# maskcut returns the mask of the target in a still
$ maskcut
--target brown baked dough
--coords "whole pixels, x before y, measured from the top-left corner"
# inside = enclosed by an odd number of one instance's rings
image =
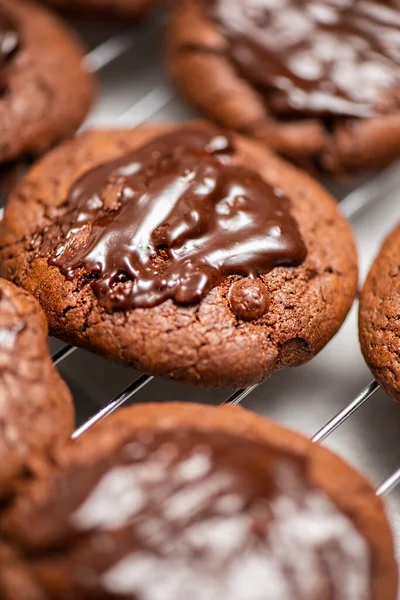
[[[43,452],[58,441],[65,441],[73,430],[74,416],[72,400],[69,390],[53,365],[48,349],[46,318],[36,300],[27,293],[4,279],[0,279],[0,396],[1,400],[0,421],[0,499],[10,492],[10,487],[25,470],[32,470]]]
[[[121,18],[135,19],[141,17],[152,8],[157,0],[44,0],[44,2],[53,7],[75,11],[89,15],[98,14],[113,16]]]
[[[129,465],[129,457],[140,459],[140,441],[148,440],[152,433],[169,432],[173,435],[180,431],[199,432],[219,436],[228,434],[239,440],[256,442],[279,454],[283,453],[305,462],[305,476],[308,484],[326,494],[340,512],[345,514],[368,544],[371,560],[371,594],[368,600],[395,600],[397,587],[397,567],[394,555],[392,536],[383,505],[366,479],[329,450],[313,444],[302,436],[238,407],[219,408],[181,403],[140,405],[119,411],[68,446],[60,449],[53,458],[53,467],[46,478],[36,480],[22,491],[16,502],[0,519],[0,530],[13,548],[0,571],[0,582],[5,600],[16,600],[11,591],[19,589],[19,600],[62,598],[70,598],[72,582],[82,578],[84,589],[96,588],[96,579],[99,568],[101,573],[132,550],[116,523],[98,530],[95,525],[80,538],[72,537],[76,522],[77,498],[82,497],[81,487],[88,475],[94,483],[113,466],[113,457],[125,447],[123,464]],[[36,573],[50,594],[33,595]],[[75,589],[74,598],[90,598],[94,596]],[[79,572],[76,562],[91,567],[91,579],[86,570]],[[152,528],[149,532],[162,534],[165,530]],[[149,482],[153,467],[153,463],[148,466]],[[104,497],[103,504],[96,508],[104,515]],[[139,527],[140,521],[132,520],[132,527]],[[23,594],[25,588],[30,594]],[[61,498],[62,504],[56,507]],[[5,548],[2,555],[7,556]]]
[[[35,154],[43,152],[51,146],[74,133],[85,117],[91,105],[94,95],[94,83],[92,75],[87,72],[82,62],[84,55],[83,49],[73,33],[67,26],[48,10],[26,0],[0,0],[0,11],[10,18],[15,25],[21,39],[21,46],[9,63],[4,68],[7,84],[7,93],[0,97],[0,161],[10,161],[23,154]]]
[[[0,231],[0,257],[3,275],[30,291],[39,300],[47,315],[51,332],[55,336],[119,362],[161,376],[189,383],[223,387],[244,386],[265,380],[275,369],[302,364],[311,359],[337,332],[352,305],[356,290],[357,262],[353,238],[349,225],[340,213],[334,200],[311,178],[283,162],[259,143],[236,136],[233,162],[258,171],[271,186],[283,188],[290,200],[292,213],[297,220],[308,250],[308,257],[300,267],[279,267],[260,277],[267,287],[271,302],[268,312],[256,321],[246,322],[236,318],[228,304],[229,285],[239,277],[231,277],[210,292],[198,305],[180,306],[169,300],[154,308],[108,313],[100,306],[84,273],[79,269],[72,280],[67,280],[56,267],[50,267],[43,250],[43,233],[61,214],[70,187],[77,178],[89,169],[140,146],[169,128],[163,125],[130,130],[87,133],[55,150],[35,166],[10,197]]]
[[[208,117],[224,126],[259,139],[295,163],[313,172],[324,173],[340,177],[363,170],[382,167],[400,156],[400,111],[396,111],[364,119],[338,119],[334,128],[326,127],[320,119],[309,119],[286,121],[272,118],[264,99],[251,82],[241,76],[229,56],[229,43],[220,29],[205,12],[204,5],[209,0],[176,0],[173,4],[167,32],[167,65],[172,78],[185,97]],[[398,94],[398,90],[393,90],[393,94]]]
[[[400,309],[400,226],[397,226],[390,234],[385,241],[371,268],[361,294],[359,312],[359,332],[361,347],[365,360],[379,383],[393,399],[400,403],[400,325],[399,321]]]

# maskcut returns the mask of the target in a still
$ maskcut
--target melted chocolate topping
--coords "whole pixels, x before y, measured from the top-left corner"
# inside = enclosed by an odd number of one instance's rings
[[[75,183],[70,191],[66,204],[67,211],[60,221],[60,234],[56,240],[60,243],[48,262],[60,268],[67,278],[73,278],[76,269],[83,268],[94,276],[93,288],[101,303],[111,310],[126,310],[139,307],[152,307],[170,298],[181,304],[197,302],[229,275],[258,276],[279,265],[298,265],[306,258],[306,249],[296,222],[289,212],[289,201],[281,189],[273,189],[257,173],[232,163],[234,149],[227,133],[217,127],[204,125],[177,130],[157,138],[134,152],[91,170]]]
[[[370,567],[367,543],[357,531],[348,517],[341,513],[323,492],[313,488],[307,476],[307,465],[303,458],[284,454],[267,447],[222,433],[205,433],[181,430],[170,432],[143,432],[109,458],[61,472],[48,480],[46,493],[36,496],[12,530],[14,541],[23,552],[30,569],[51,600],[75,599],[194,600],[319,600],[368,600],[370,596]]]
[[[9,18],[4,14],[0,12],[0,68],[2,68],[11,58],[19,47],[20,43],[19,34],[15,26]]]
[[[393,0],[204,0],[210,16],[219,23],[230,44],[231,57],[243,76],[254,83],[265,96],[269,108],[278,116],[285,118],[346,116],[351,117],[368,117],[379,112],[388,112],[399,108],[400,60],[400,11],[398,2]]]

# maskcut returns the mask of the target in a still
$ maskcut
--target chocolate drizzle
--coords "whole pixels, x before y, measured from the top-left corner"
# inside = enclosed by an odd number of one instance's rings
[[[256,0],[204,0],[210,16],[218,22],[229,41],[231,57],[243,77],[251,81],[265,96],[268,107],[273,113],[282,118],[322,117],[369,117],[377,113],[399,109],[400,59],[400,8],[394,0]]]
[[[67,211],[60,221],[60,234],[56,240],[61,242],[52,253],[50,264],[59,267],[68,278],[73,278],[77,269],[83,268],[93,276],[93,289],[100,300],[109,310],[126,310],[139,307],[152,307],[170,298],[181,304],[197,302],[229,275],[257,276],[279,265],[298,265],[305,259],[306,249],[296,222],[289,212],[289,201],[281,190],[272,188],[256,172],[233,164],[233,145],[226,133],[213,125],[197,125],[168,133],[127,155],[89,171],[71,188],[66,204]]]
[[[162,431],[143,431],[110,455],[85,461],[84,454],[80,465],[58,471],[43,484],[42,493],[24,499],[22,515],[3,521],[11,524],[11,538],[49,600],[102,598],[109,600],[220,600],[225,597],[230,600],[370,600],[370,561],[368,545],[347,516],[341,513],[323,491],[313,488],[307,469],[307,460],[222,432],[202,432],[187,430]]]

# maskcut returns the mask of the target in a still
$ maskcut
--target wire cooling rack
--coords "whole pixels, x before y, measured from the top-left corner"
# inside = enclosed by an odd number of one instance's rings
[[[117,25],[110,35],[110,26],[101,26],[91,31],[86,29],[82,32],[91,49],[85,59],[88,67],[99,74],[102,92],[97,107],[84,126],[136,126],[148,121],[179,120],[192,116],[191,110],[180,102],[167,80],[162,66],[160,34],[162,24],[157,20],[149,20],[123,30]],[[341,202],[342,212],[356,225],[357,219],[385,198],[391,196],[400,186],[400,165],[393,165],[380,174],[370,176],[367,180],[358,182],[351,190],[339,185],[333,191]],[[90,418],[85,418],[73,435],[75,439],[83,434],[98,421],[105,418],[120,407],[137,400],[142,400],[142,393],[155,380],[151,375],[138,374],[129,384],[110,401],[103,404]],[[371,381],[337,413],[332,409],[332,415],[311,439],[316,443],[321,443],[349,420],[351,416],[373,397],[379,389],[377,381]],[[213,403],[236,405],[255,396],[256,391],[265,390],[265,404],[267,408],[269,382],[234,391],[226,397],[219,399],[221,392],[202,391],[185,388],[185,399],[190,400],[195,393],[197,402],[214,393]],[[63,346],[53,354],[54,363],[66,371],[68,380],[76,384],[82,375],[71,376],[71,370],[67,368],[72,360],[76,362],[75,371],[86,377],[84,363],[86,353],[70,346]],[[377,486],[377,495],[387,494],[400,483],[400,467]],[[168,384],[160,382],[159,391],[152,396],[154,400],[164,400],[163,386]],[[299,425],[304,417],[304,401],[297,410]],[[117,366],[110,377],[119,380],[122,373]],[[318,382],[326,380],[324,373],[319,373]],[[400,424],[400,413],[393,412],[393,421],[397,417]],[[296,386],[296,377],[300,372],[300,368],[291,379]],[[373,239],[372,246],[377,248],[377,240]],[[355,428],[353,435],[361,435]],[[76,355],[82,355],[82,359],[76,360]],[[384,440],[386,431],[380,432]],[[77,409],[81,404],[77,398]],[[125,369],[123,378],[128,377]],[[285,396],[280,401],[285,403]]]

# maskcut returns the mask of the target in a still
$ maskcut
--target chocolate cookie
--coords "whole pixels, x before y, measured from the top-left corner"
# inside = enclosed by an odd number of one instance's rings
[[[390,529],[383,506],[369,483],[333,453],[284,428],[239,408],[215,408],[181,403],[137,406],[118,413],[60,452],[47,478],[37,480],[22,490],[14,505],[0,518],[0,530],[15,557],[3,566],[3,599],[15,600],[11,583],[19,582],[18,600],[25,600],[24,590],[38,589],[42,600],[144,598],[207,600],[228,597],[232,600],[291,600],[295,598],[311,600],[396,600],[397,571]]]
[[[73,430],[73,408],[71,396],[67,387],[54,367],[48,351],[46,318],[36,300],[24,291],[3,279],[0,279],[0,464],[0,500],[10,492],[10,486],[23,471],[33,467],[40,453],[57,441],[66,439]]]
[[[79,126],[87,113],[93,99],[94,89],[92,77],[85,69],[82,63],[83,50],[71,31],[54,15],[47,10],[25,0],[0,0],[0,121],[2,125],[0,133],[0,162],[9,161],[23,154],[35,154],[43,151],[57,142],[73,133]]]
[[[337,332],[354,300],[357,277],[356,255],[351,230],[331,197],[306,175],[287,165],[260,145],[225,131],[209,123],[197,122],[181,126],[154,126],[130,130],[87,133],[52,152],[35,166],[11,196],[0,231],[0,258],[3,274],[34,294],[40,301],[48,317],[52,335],[143,371],[186,382],[214,386],[243,386],[264,380],[274,369],[300,364],[312,358]]]
[[[391,397],[400,403],[400,373],[399,350],[400,328],[398,317],[400,313],[400,278],[399,274],[400,256],[400,225],[388,236],[373,264],[361,293],[359,313],[359,331],[361,347],[366,361],[377,380]]]
[[[100,14],[113,16],[123,18],[136,18],[140,17],[150,10],[156,2],[156,0],[43,0],[48,4],[54,7],[76,11],[88,14]]]
[[[298,0],[177,0],[173,5],[168,37],[168,65],[173,78],[186,97],[210,117],[225,126],[260,139],[290,159],[314,171],[327,172],[335,176],[384,165],[400,155],[400,9],[396,0],[374,0],[366,3],[361,0],[325,0],[321,3]]]

